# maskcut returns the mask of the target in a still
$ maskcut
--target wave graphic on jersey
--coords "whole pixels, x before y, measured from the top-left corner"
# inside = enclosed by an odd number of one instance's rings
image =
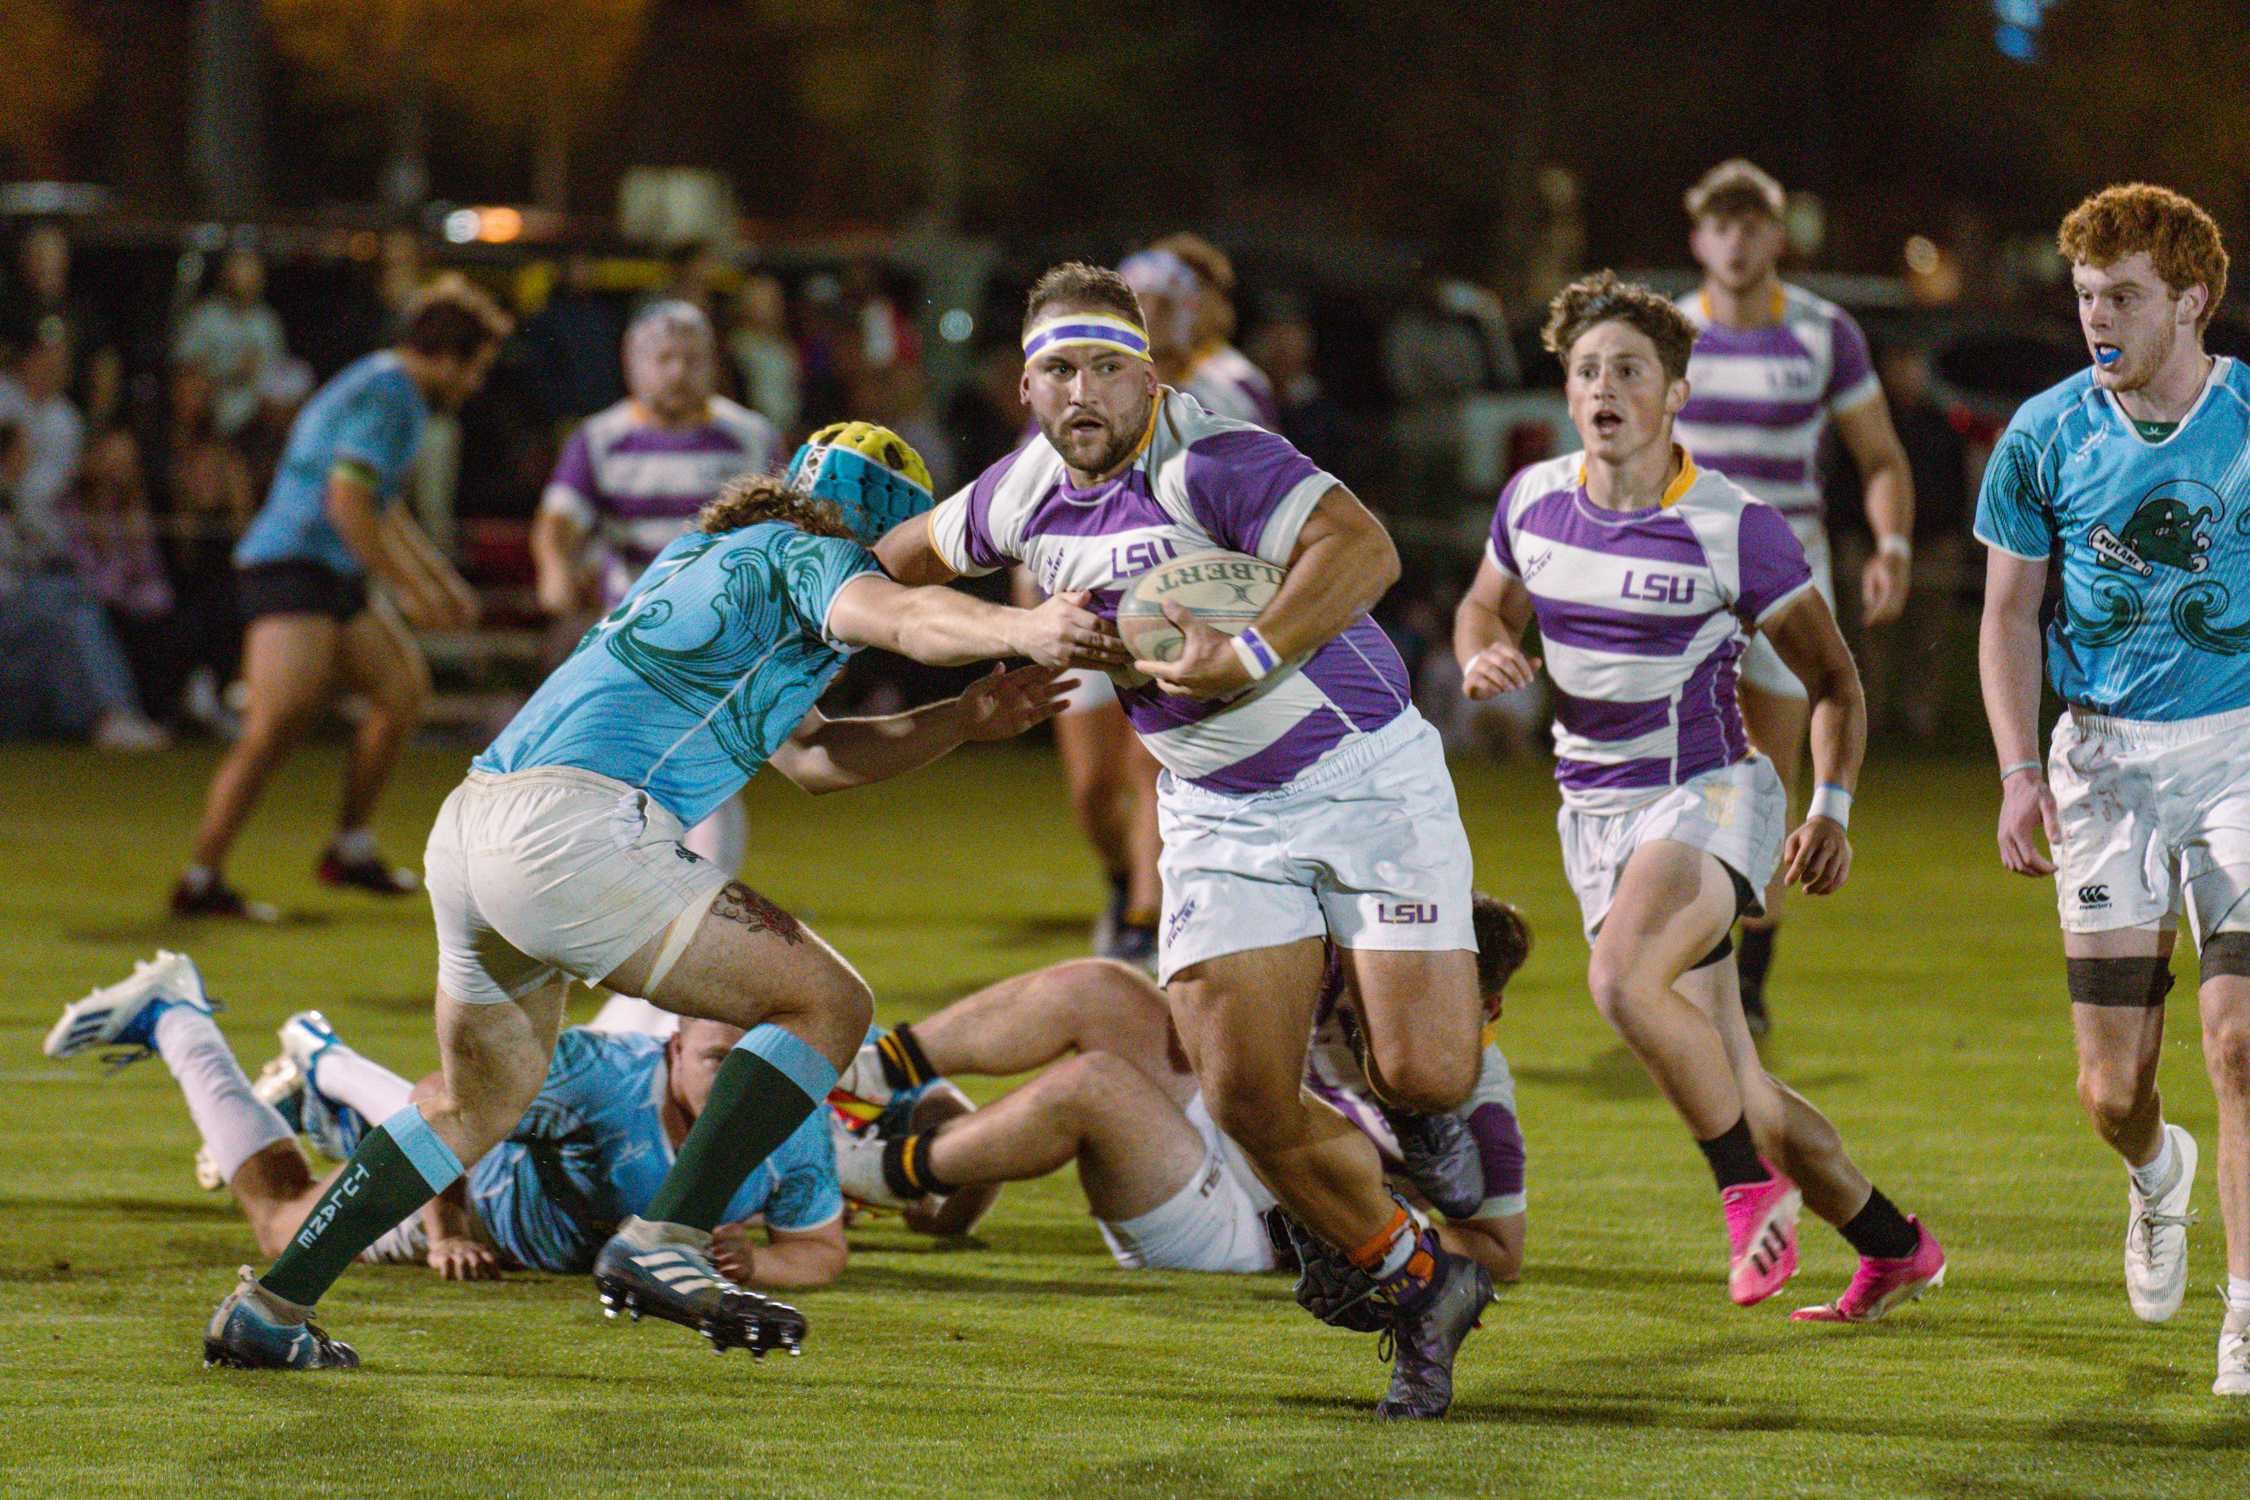
[[[769,720],[787,683],[769,679],[763,686],[753,674],[776,650],[770,643],[793,635],[787,619],[790,581],[818,577],[819,559],[801,554],[777,559],[766,553],[736,552],[719,562],[726,581],[711,607],[717,620],[710,635],[695,645],[679,648],[660,646],[648,637],[671,622],[674,602],[662,597],[647,599],[606,634],[605,645],[614,657],[666,698],[702,718],[722,750],[747,772],[754,773],[794,723],[769,736]],[[675,557],[675,573],[722,539],[715,536]],[[650,592],[661,593],[661,581]]]

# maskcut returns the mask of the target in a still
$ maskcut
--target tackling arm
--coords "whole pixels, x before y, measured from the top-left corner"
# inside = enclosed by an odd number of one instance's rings
[[[714,1260],[720,1270],[735,1281],[765,1287],[817,1287],[833,1283],[841,1274],[849,1257],[840,1217],[809,1231],[767,1230],[764,1244],[756,1244],[747,1223],[722,1224],[713,1234]]]
[[[828,719],[815,708],[768,762],[802,790],[818,795],[890,779],[929,764],[966,741],[1008,738],[1060,713],[1066,700],[1056,684],[1061,669],[1035,666],[992,674],[975,682],[959,698],[884,717]]]
[[[1044,666],[1109,668],[1123,665],[1129,657],[1111,625],[1083,607],[1089,597],[1083,593],[1057,594],[1035,609],[1023,610],[994,604],[946,587],[908,587],[875,573],[864,573],[845,584],[831,603],[827,629],[833,636],[856,645],[878,647],[934,665],[955,665],[1010,656],[1027,656]]]

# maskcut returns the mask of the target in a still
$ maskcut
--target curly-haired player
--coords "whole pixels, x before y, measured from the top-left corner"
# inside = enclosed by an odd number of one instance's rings
[[[1474,699],[1527,685],[1539,666],[1517,642],[1535,616],[1555,689],[1562,853],[1592,947],[1588,979],[1597,1007],[1642,1063],[1701,1146],[1719,1186],[1730,1248],[1729,1295],[1745,1306],[1776,1293],[1797,1268],[1796,1219],[1801,1202],[1835,1226],[1862,1256],[1858,1273],[1835,1303],[1799,1310],[1798,1319],[1865,1322],[1942,1281],[1945,1259],[1934,1236],[1898,1211],[1851,1162],[1833,1125],[1761,1065],[1741,1005],[1729,932],[1777,872],[1818,896],[1844,884],[1852,853],[1845,833],[1866,730],[1857,672],[1787,520],[1693,460],[1671,440],[1695,328],[1670,301],[1606,272],[1575,282],[1554,299],[1545,339],[1564,365],[1569,409],[1585,451],[1522,469],[1502,491],[1481,568],[1455,619],[1455,648]],[[1810,691],[1817,791],[1807,820],[1783,841],[1787,802],[1772,763],[1749,746],[1733,689],[1748,630],[1765,635]]]

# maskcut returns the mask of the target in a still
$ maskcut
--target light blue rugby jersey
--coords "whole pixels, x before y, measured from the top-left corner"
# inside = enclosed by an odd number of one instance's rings
[[[782,522],[762,522],[720,535],[691,532],[667,545],[616,608],[594,626],[473,765],[498,774],[556,765],[583,768],[643,790],[691,828],[740,788],[797,727],[856,648],[826,633],[829,605],[845,583],[880,566],[855,540],[810,535]]]
[[[668,1079],[664,1041],[640,1034],[611,1034],[575,1027],[562,1032],[544,1086],[510,1137],[479,1162],[470,1175],[471,1200],[499,1248],[525,1267],[561,1273],[585,1272],[620,1221],[646,1207],[673,1163],[674,1151],[663,1131],[661,1106]],[[818,1109],[749,1176],[726,1207],[722,1223],[762,1216],[768,1228],[806,1232],[836,1220],[842,1210],[826,1108]]]
[[[2063,598],[2048,630],[2048,670],[2057,692],[2068,704],[2139,721],[2177,721],[2250,706],[2250,374],[2239,361],[2219,357],[2197,403],[2169,436],[2154,442],[2142,438],[2117,402],[2085,370],[2025,403],[2010,424],[1985,471],[1974,532],[1986,544],[2030,561],[2061,556]]]
[[[428,406],[394,352],[385,350],[354,361],[318,391],[295,419],[265,502],[238,544],[233,560],[242,565],[313,561],[345,576],[361,576],[367,569],[329,520],[326,503],[329,474],[339,464],[349,464],[372,478],[380,505],[388,505],[400,495],[429,419]]]

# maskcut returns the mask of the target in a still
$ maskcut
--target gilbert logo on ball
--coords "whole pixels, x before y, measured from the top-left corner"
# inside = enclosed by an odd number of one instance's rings
[[[1140,659],[1169,662],[1180,656],[1183,634],[1162,614],[1165,603],[1179,603],[1212,629],[1233,637],[1252,624],[1279,590],[1287,570],[1253,556],[1225,550],[1192,553],[1152,568],[1136,577],[1118,606],[1117,623],[1120,634]]]

